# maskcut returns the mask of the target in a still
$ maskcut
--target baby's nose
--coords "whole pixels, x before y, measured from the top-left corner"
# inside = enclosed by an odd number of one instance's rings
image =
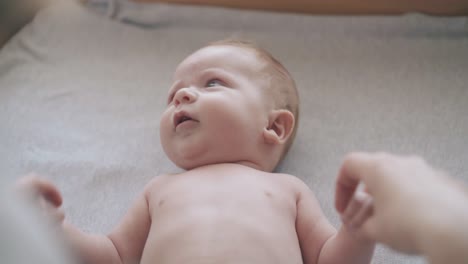
[[[184,102],[184,104],[193,103],[196,99],[196,95],[193,91],[189,91],[189,89],[187,88],[183,88],[179,90],[178,90],[175,95],[174,98],[174,104],[177,106]]]

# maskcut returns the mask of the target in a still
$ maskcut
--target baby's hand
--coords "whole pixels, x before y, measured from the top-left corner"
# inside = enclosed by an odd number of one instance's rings
[[[373,210],[373,204],[372,197],[368,193],[364,191],[364,185],[359,185],[356,190],[352,198],[349,202],[346,208],[341,215],[341,218],[344,225],[349,231],[353,231],[359,229],[364,222],[372,216]]]
[[[62,203],[62,197],[60,193],[56,187],[50,182],[35,175],[28,175],[18,180],[15,186],[16,191],[20,194],[28,196],[37,207],[49,218],[60,224],[64,221],[64,214],[60,207]]]

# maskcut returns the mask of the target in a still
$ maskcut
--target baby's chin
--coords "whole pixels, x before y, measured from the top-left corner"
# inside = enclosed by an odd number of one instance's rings
[[[178,167],[185,170],[191,170],[200,167],[208,165],[223,163],[226,163],[226,161],[222,161],[217,159],[182,159],[178,158],[180,159],[173,159],[172,162]]]
[[[180,168],[188,171],[208,164],[205,163],[200,163],[185,161],[173,161],[176,166]]]
[[[204,166],[218,164],[229,163],[233,163],[240,164],[255,168],[260,170],[272,172],[275,166],[269,166],[269,163],[260,161],[257,159],[249,157],[243,153],[236,153],[232,151],[228,152],[218,151],[215,149],[210,151],[202,151],[192,152],[188,151],[180,152],[166,152],[169,159],[178,167],[185,170],[190,170]]]
[[[210,165],[208,164],[186,164],[174,163],[177,167],[186,171],[189,171],[206,165]]]
[[[271,164],[271,166],[266,165],[268,166],[263,167],[258,164],[253,163],[246,160],[244,161],[237,160],[221,159],[214,159],[210,160],[205,160],[201,161],[201,160],[196,161],[190,160],[177,161],[176,163],[173,159],[173,161],[176,166],[187,171],[206,166],[220,164],[236,164],[241,165],[263,171],[268,172],[274,172],[275,168],[275,164]]]
[[[217,158],[207,159],[196,158],[194,159],[184,159],[178,158],[180,159],[171,159],[174,164],[178,167],[185,170],[190,170],[201,167],[209,165],[224,163],[233,163],[236,161],[232,161],[224,159]]]

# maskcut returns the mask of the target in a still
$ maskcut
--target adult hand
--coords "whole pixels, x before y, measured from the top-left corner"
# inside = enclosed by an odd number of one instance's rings
[[[46,180],[35,175],[30,175],[20,178],[17,182],[15,186],[16,191],[21,195],[26,196],[47,216],[45,217],[51,218],[58,223],[62,223],[64,219],[64,214],[60,207],[62,203],[62,197],[60,193],[56,187],[50,182]]]
[[[352,228],[359,235],[386,244],[394,249],[408,253],[413,253],[429,255],[433,254],[440,255],[438,247],[452,247],[452,242],[467,243],[463,245],[457,244],[457,248],[461,249],[468,246],[468,241],[460,241],[455,233],[465,230],[462,236],[466,237],[466,223],[468,223],[468,196],[464,187],[430,166],[422,159],[418,157],[405,157],[382,153],[375,154],[367,153],[352,153],[346,157],[340,170],[337,181],[336,190],[336,208],[340,214],[343,214],[353,198],[356,188],[360,182],[364,183],[367,192],[373,199],[373,207],[368,218],[359,225]],[[442,243],[441,239],[447,240]]]

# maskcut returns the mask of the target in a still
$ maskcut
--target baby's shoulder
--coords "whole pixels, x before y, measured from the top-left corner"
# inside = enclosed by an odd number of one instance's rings
[[[157,176],[156,176],[147,183],[144,188],[144,192],[147,193],[152,192],[156,190],[161,188],[161,186],[167,183],[169,179],[169,176],[171,176],[171,174],[162,174]]]
[[[292,187],[293,187],[295,191],[300,192],[304,191],[305,189],[309,189],[309,188],[305,182],[301,179],[298,177],[290,174],[284,173],[272,173],[278,180],[285,184],[287,184]]]

